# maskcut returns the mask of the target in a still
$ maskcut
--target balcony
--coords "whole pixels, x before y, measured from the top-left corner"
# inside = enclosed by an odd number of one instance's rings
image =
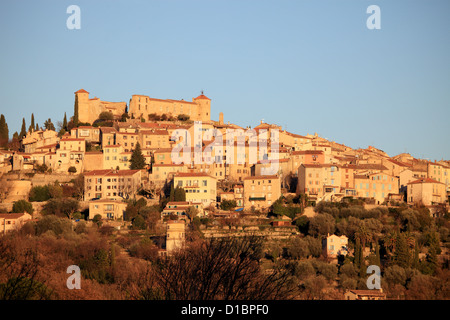
[[[249,201],[265,201],[266,199],[265,195],[264,197],[249,197]]]

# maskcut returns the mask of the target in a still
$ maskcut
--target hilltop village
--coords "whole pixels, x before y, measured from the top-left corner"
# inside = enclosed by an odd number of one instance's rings
[[[448,283],[448,257],[450,174],[450,160],[433,161],[418,159],[406,153],[390,156],[378,148],[355,149],[312,133],[303,135],[287,131],[279,125],[262,122],[253,127],[241,127],[225,120],[222,112],[217,122],[211,119],[211,100],[203,92],[191,101],[153,98],[143,95],[133,95],[128,103],[103,101],[82,89],[75,92],[74,115],[56,128],[49,121],[44,128],[33,125],[0,150],[0,232],[5,235],[26,232],[41,236],[52,229],[38,230],[44,219],[61,218],[80,234],[87,234],[89,228],[101,230],[109,236],[107,241],[118,248],[114,255],[143,260],[167,259],[200,240],[257,237],[265,239],[259,264],[264,275],[283,261],[298,291],[293,298],[345,299],[430,298],[422,294],[448,297],[448,288],[440,287],[437,283]],[[373,264],[380,266],[385,280],[380,290],[367,290],[365,268]],[[115,285],[116,281],[99,280],[92,273],[83,275],[100,286],[104,283]],[[174,150],[181,151],[183,162],[175,161]],[[418,289],[425,282],[429,291]],[[62,235],[53,229],[53,238]]]

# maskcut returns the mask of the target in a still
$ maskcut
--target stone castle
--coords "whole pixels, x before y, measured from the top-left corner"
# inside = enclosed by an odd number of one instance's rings
[[[190,120],[198,121],[209,122],[211,118],[210,116],[211,108],[211,99],[205,96],[203,93],[191,101],[167,99],[158,99],[143,95],[133,95],[129,102],[128,114],[131,118],[151,120],[151,115],[155,114],[159,116],[163,115],[176,117],[182,114],[189,116]],[[111,112],[117,120],[127,111],[127,104],[124,102],[113,102],[103,101],[96,97],[90,99],[87,90],[81,89],[75,92],[75,108],[78,107],[78,116],[79,122],[88,123],[92,124],[99,116],[103,112]]]

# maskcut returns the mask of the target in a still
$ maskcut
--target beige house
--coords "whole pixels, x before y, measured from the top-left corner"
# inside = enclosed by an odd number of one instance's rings
[[[84,174],[85,187],[84,194],[84,199],[85,201],[93,199],[113,199],[118,200],[123,199],[127,199],[134,196],[141,186],[141,170],[94,170]]]
[[[72,138],[76,138],[85,139],[85,141],[95,144],[100,144],[100,128],[96,127],[88,126],[79,126],[79,127],[72,128],[70,133]]]
[[[109,145],[115,145],[116,143],[116,134],[118,133],[116,129],[111,127],[100,127],[100,140],[102,148]]]
[[[166,251],[169,256],[174,250],[183,249],[185,244],[185,220],[169,220],[166,225],[167,230],[166,237]]]
[[[174,187],[181,187],[185,190],[186,194],[186,201],[197,203],[202,203],[204,207],[208,207],[211,204],[216,204],[217,180],[213,177],[212,177],[205,173],[183,173],[179,172],[174,175]]]
[[[322,239],[322,244],[323,256],[331,258],[335,258],[339,255],[347,255],[348,253],[348,238],[344,235],[340,236],[334,235],[328,235],[326,238]]]
[[[161,214],[161,217],[173,215],[176,215],[179,219],[183,219],[185,220],[189,219],[186,214],[186,211],[191,207],[195,207],[198,211],[197,217],[202,217],[204,216],[204,212],[202,203],[195,203],[187,201],[180,201],[178,202],[168,202],[163,210]]]
[[[450,191],[450,166],[447,164],[438,163],[434,162],[435,163],[428,163],[427,168],[428,178],[431,178],[439,182],[441,182],[445,184],[447,191]]]
[[[435,180],[430,178],[423,178],[407,183],[407,203],[421,203],[426,206],[446,203],[448,201],[447,196],[446,187],[444,183]]]
[[[132,152],[124,152],[122,145],[108,145],[103,147],[103,169],[120,170],[128,170],[130,167],[130,161]]]
[[[374,174],[360,175],[355,175],[355,188],[358,197],[365,198],[373,198],[378,204],[382,204],[388,199],[390,194],[395,194],[396,196],[399,192],[399,178],[383,173],[372,173]]]
[[[301,164],[298,170],[298,180],[297,193],[305,193],[313,200],[319,201],[322,200],[331,200],[334,195],[340,194],[341,190],[342,174],[341,176],[342,171],[340,166],[335,164]]]
[[[37,148],[45,148],[49,146],[54,146],[58,144],[59,140],[58,133],[52,130],[40,130],[36,131],[28,132],[21,142],[24,148],[25,153],[30,153],[35,152]]]
[[[269,209],[272,204],[281,197],[281,182],[279,177],[275,175],[270,176],[252,176],[244,178],[244,195],[243,199],[244,203],[244,209],[248,210],[253,207],[260,210],[265,210]]]
[[[348,291],[344,294],[345,300],[386,300],[386,294],[382,292],[384,291],[382,289],[376,290],[378,289],[375,289],[371,290],[350,290]]]
[[[26,222],[32,218],[30,214],[26,213],[1,213],[0,216],[0,233],[4,233],[15,230],[19,230]]]
[[[127,205],[126,203],[118,200],[100,199],[98,200],[89,201],[89,219],[93,219],[96,215],[100,215],[104,219],[109,219],[114,220],[123,218]]]
[[[175,174],[180,173],[186,173],[187,169],[185,165],[181,164],[178,165],[174,164],[153,164],[152,167],[152,172],[150,175],[150,180],[156,180],[161,181],[172,180]]]

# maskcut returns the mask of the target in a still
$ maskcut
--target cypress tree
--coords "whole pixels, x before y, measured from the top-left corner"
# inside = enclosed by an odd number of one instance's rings
[[[375,249],[376,260],[376,264],[381,268],[381,261],[379,249],[379,245],[377,241]]]
[[[66,113],[65,111],[63,122],[62,128],[66,131],[68,131],[68,126]]]
[[[145,161],[145,157],[143,156],[139,142],[138,143],[137,141],[136,146],[132,154],[130,161],[131,162],[130,167],[131,170],[141,169],[145,168],[146,164]]]
[[[73,121],[74,127],[78,127],[79,119],[79,112],[78,101],[77,94],[75,98],[74,112]]]
[[[419,249],[418,244],[416,239],[416,241],[414,251],[414,255],[413,266],[415,269],[419,269],[420,262],[419,257]]]
[[[22,125],[20,133],[20,139],[21,139],[25,136],[27,132],[26,127],[25,119],[23,117]]]
[[[356,241],[354,252],[354,262],[356,267],[359,268],[360,268],[360,263],[361,247],[359,238],[357,238]]]
[[[35,128],[35,131],[38,131],[39,130],[39,126],[37,122]]]
[[[394,259],[396,264],[404,268],[408,267],[410,263],[410,254],[406,240],[404,234],[400,233],[399,233],[397,238],[396,249],[394,255]]]
[[[35,128],[35,124],[34,113],[32,113],[31,118],[31,123],[29,128],[29,132],[32,132]]]
[[[172,182],[171,187],[169,198],[169,201],[174,201],[175,197],[175,192],[174,185]]]
[[[1,113],[0,120],[0,147],[7,147],[9,138],[9,131],[8,126],[6,122],[5,116],[2,114]]]
[[[433,244],[428,250],[427,257],[426,255],[426,260],[428,264],[429,268],[428,269],[431,275],[434,275],[436,272],[438,267],[438,263],[437,252],[436,248]]]
[[[176,187],[174,191],[174,201],[186,201],[186,194],[184,189],[180,187]]]

